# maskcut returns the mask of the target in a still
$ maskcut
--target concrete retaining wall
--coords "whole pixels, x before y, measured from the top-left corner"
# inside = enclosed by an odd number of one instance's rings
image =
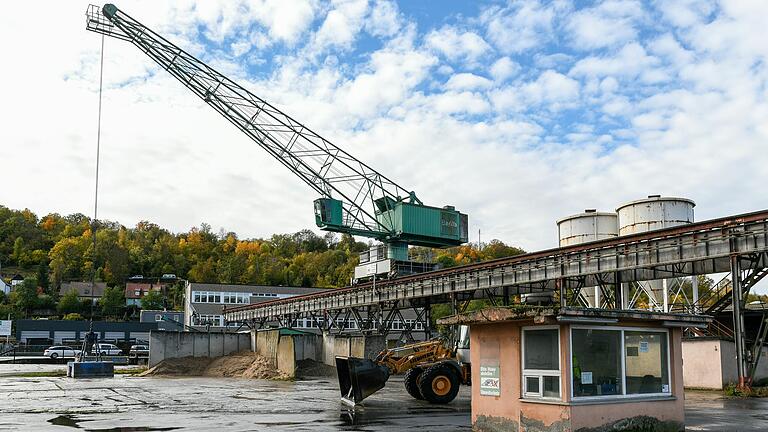
[[[305,358],[305,335],[280,335],[280,330],[274,330],[252,331],[250,336],[255,345],[253,350],[269,360],[271,364],[279,370],[291,376],[295,375],[296,361]],[[315,335],[306,335],[308,337],[318,337]],[[299,347],[301,352],[297,354],[297,347]]]
[[[152,367],[167,358],[196,357],[218,357],[250,348],[250,335],[246,333],[204,333],[192,332],[158,331],[152,330],[149,337],[150,349],[149,367]]]
[[[295,333],[281,334],[279,329],[252,331],[250,337],[252,350],[267,358],[278,369],[290,375],[294,375],[297,361],[308,359],[321,362],[335,367],[335,356],[349,356],[367,358],[374,358],[385,346],[385,338],[378,336],[355,336],[351,337],[326,334],[322,335],[310,333]]]
[[[323,334],[322,346],[323,350],[322,357],[318,356],[315,360],[322,361],[328,365],[335,366],[335,356],[347,356],[374,359],[386,346],[386,339],[382,336],[346,336]]]

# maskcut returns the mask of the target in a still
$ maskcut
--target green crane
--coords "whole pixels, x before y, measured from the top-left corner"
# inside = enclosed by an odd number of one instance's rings
[[[86,11],[86,29],[132,43],[220,114],[317,192],[320,197],[314,201],[315,220],[318,227],[324,230],[373,238],[387,244],[387,259],[407,261],[408,245],[443,247],[459,245],[467,241],[468,217],[450,206],[439,208],[424,205],[413,192],[405,189],[258,96],[241,86],[131,17],[111,3],[101,7],[91,4]]]

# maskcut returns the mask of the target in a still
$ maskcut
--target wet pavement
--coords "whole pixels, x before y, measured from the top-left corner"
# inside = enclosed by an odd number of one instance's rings
[[[336,382],[330,378],[291,382],[211,378],[137,378],[117,376],[111,379],[25,378],[0,378],[0,430],[71,430],[123,432],[134,431],[167,431],[171,430],[198,431],[222,430],[231,431],[262,430],[321,431],[366,431],[399,430],[441,431],[470,430],[469,388],[464,388],[452,404],[437,406],[413,399],[403,390],[401,377],[394,377],[383,390],[366,400],[365,406],[351,410],[340,402]]]
[[[321,431],[387,431],[391,430],[448,431],[470,431],[470,388],[463,388],[456,401],[444,406],[437,406],[413,399],[403,390],[401,377],[393,377],[385,388],[368,399],[363,406],[352,410],[340,403],[336,382],[332,379],[317,379],[292,382],[211,378],[141,378],[119,376],[109,379],[26,378],[0,377],[0,430],[34,430],[135,432],[142,431],[237,431],[260,430]],[[686,429],[694,431],[768,431],[768,399],[727,399],[715,392],[687,392],[686,397]]]
[[[736,431],[741,432],[768,431],[768,398],[726,398],[719,392],[687,391],[685,408],[686,424],[686,431]]]

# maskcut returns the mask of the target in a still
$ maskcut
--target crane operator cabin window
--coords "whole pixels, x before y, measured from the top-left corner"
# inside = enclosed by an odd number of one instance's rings
[[[523,329],[523,395],[527,398],[560,398],[559,330],[555,328],[539,328],[537,329]]]

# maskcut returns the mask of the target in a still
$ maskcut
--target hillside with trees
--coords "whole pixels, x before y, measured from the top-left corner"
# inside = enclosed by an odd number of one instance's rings
[[[83,214],[61,215],[55,213],[40,217],[28,209],[14,210],[0,205],[0,261],[5,277],[18,272],[26,277],[23,293],[13,294],[14,299],[1,299],[0,316],[7,312],[27,317],[37,309],[53,309],[63,316],[70,314],[89,314],[88,307],[77,305],[77,298],[58,295],[62,281],[90,281],[95,272],[96,280],[118,289],[109,290],[108,304],[117,303],[117,291],[121,292],[127,278],[133,275],[153,277],[169,274],[194,282],[240,284],[333,287],[347,286],[358,262],[358,253],[367,249],[370,244],[357,241],[351,236],[328,233],[320,236],[309,229],[290,234],[275,234],[265,239],[242,239],[235,233],[222,230],[215,234],[208,223],[181,233],[174,233],[151,222],[143,221],[131,228],[109,221],[97,221],[95,251],[90,219]],[[480,248],[468,245],[445,249],[412,248],[411,254],[418,259],[436,262],[446,267],[519,254],[524,251],[494,239]],[[161,305],[162,299],[149,298],[153,306]],[[111,309],[105,308],[104,315],[120,315]]]

